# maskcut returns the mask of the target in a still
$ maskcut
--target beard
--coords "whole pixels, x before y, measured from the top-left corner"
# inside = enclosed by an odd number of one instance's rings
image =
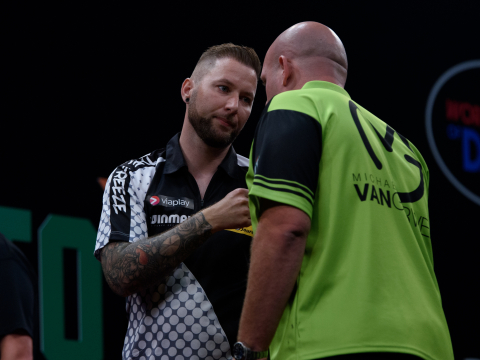
[[[234,129],[229,133],[218,133],[213,126],[213,117],[206,118],[201,116],[198,112],[196,106],[196,93],[193,93],[190,102],[188,112],[188,119],[197,134],[205,144],[214,148],[225,148],[231,145],[240,132],[240,129]],[[231,117],[226,117],[229,122]]]

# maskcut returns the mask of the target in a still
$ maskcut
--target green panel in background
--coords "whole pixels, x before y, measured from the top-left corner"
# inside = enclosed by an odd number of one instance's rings
[[[31,212],[30,210],[7,207],[0,206],[0,232],[5,235],[7,239],[11,240],[27,242],[31,242],[32,239],[31,234]]]
[[[85,360],[100,360],[103,356],[102,300],[101,266],[92,255],[92,250],[95,242],[96,232],[90,222],[86,219],[54,215],[49,215],[39,229],[39,269],[41,349],[48,360]],[[70,340],[65,338],[64,320],[63,248],[73,248],[77,250],[79,269],[77,276],[78,285],[79,323],[78,340]]]

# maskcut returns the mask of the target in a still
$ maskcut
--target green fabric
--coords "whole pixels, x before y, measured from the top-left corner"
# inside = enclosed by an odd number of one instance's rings
[[[247,177],[253,228],[256,232],[259,198],[264,198],[295,206],[309,215],[312,221],[300,273],[297,280],[295,294],[287,305],[270,348],[272,360],[289,359],[312,359],[357,352],[394,352],[407,353],[431,360],[453,360],[450,336],[442,307],[439,289],[434,272],[428,206],[428,192],[429,172],[424,159],[415,147],[405,139],[408,145],[395,133],[391,152],[387,151],[373,127],[385,138],[387,124],[356,103],[359,122],[374,153],[383,168],[378,169],[367,149],[353,118],[349,105],[350,98],[345,90],[329,82],[311,81],[300,90],[281,93],[273,98],[265,114],[277,110],[291,110],[309,115],[320,123],[322,130],[322,152],[319,165],[318,184],[312,203],[292,192],[280,192],[253,184],[262,181],[262,175],[255,175],[252,152]],[[421,181],[420,168],[406,160],[407,155],[420,163],[424,181],[423,197],[413,202],[400,202],[400,193],[408,193],[418,188]],[[311,192],[305,187],[304,193],[312,198]],[[392,101],[392,112],[398,108]],[[289,185],[277,185],[284,188]]]

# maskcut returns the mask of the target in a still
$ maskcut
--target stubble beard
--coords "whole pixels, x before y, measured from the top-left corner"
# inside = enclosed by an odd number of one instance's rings
[[[197,134],[202,140],[206,144],[211,147],[216,148],[223,149],[231,145],[238,135],[240,131],[239,129],[232,130],[230,133],[218,134],[213,125],[213,117],[207,118],[200,116],[197,110],[196,105],[196,92],[194,92],[190,100],[188,111],[188,119]]]

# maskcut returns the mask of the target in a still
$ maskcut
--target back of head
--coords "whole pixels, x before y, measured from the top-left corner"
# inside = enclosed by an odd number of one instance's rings
[[[207,49],[202,55],[197,63],[191,78],[196,82],[200,82],[201,80],[215,64],[217,60],[225,58],[231,58],[253,69],[259,79],[261,68],[261,63],[254,49],[244,46],[237,45],[230,43],[213,46]]]
[[[295,66],[300,73],[301,77],[309,81],[314,80],[323,80],[335,83],[343,87],[346,81],[348,64],[345,49],[340,39],[331,29],[324,25],[316,22],[302,22],[291,27],[282,33],[275,41],[269,50],[272,54],[269,61],[276,61],[282,55],[286,56]]]

